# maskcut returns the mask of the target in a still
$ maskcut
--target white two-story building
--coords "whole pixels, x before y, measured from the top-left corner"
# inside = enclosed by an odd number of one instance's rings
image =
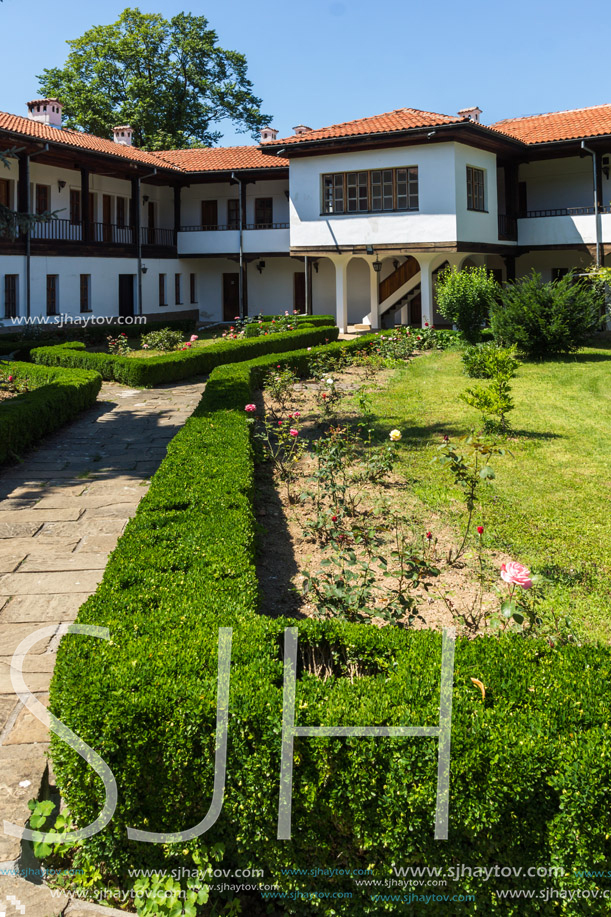
[[[74,315],[175,317],[177,313],[197,314],[202,321],[232,320],[236,315],[293,311],[335,314],[341,329],[357,323],[378,327],[400,321],[413,324],[442,322],[435,308],[435,277],[445,265],[485,264],[501,280],[511,280],[535,268],[546,278],[603,261],[611,249],[611,105],[506,120],[488,127],[480,122],[480,109],[465,109],[453,117],[408,108],[319,129],[299,125],[291,136],[279,140],[273,128],[263,130],[260,145],[147,153],[133,147],[130,126],[116,127],[113,141],[62,128],[60,101],[41,98],[28,103],[28,117],[0,113],[0,150],[12,152],[8,169],[0,165],[0,204],[24,213],[54,213],[54,218],[13,239],[0,239],[0,319],[5,327],[34,316]]]

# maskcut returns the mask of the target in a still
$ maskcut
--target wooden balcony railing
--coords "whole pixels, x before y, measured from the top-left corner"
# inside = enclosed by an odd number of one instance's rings
[[[520,215],[520,218],[536,218],[562,216],[589,215],[594,215],[594,205],[589,206],[556,208],[552,209],[530,210]],[[611,212],[610,206],[601,206],[598,210],[599,214]]]
[[[31,239],[47,241],[97,243],[123,245],[134,245],[136,238],[134,227],[129,226],[118,226],[113,224],[94,222],[90,223],[87,231],[83,224],[64,219],[54,219],[47,222],[35,224],[31,230]],[[145,245],[153,245],[167,247],[173,247],[175,243],[175,235],[173,230],[165,228],[143,227],[141,231],[141,243]]]
[[[180,232],[193,232],[222,231],[239,231],[239,224],[230,223],[228,224],[194,225],[184,226],[180,227]],[[243,225],[244,230],[288,229],[290,224],[287,222],[277,222],[273,223],[257,224],[251,223]]]
[[[420,267],[416,259],[410,257],[407,261],[403,262],[399,267],[379,284],[378,295],[378,301],[381,304],[390,296],[420,271]]]

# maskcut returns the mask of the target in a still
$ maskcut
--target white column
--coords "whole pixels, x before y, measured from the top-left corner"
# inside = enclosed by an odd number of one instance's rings
[[[409,304],[405,304],[405,305],[401,307],[399,314],[400,324],[403,325],[407,325],[409,321]]]
[[[429,326],[433,324],[433,289],[432,262],[438,256],[435,254],[420,254],[416,256],[421,268],[420,274],[421,284],[422,322],[422,328],[427,322]]]
[[[347,281],[347,269],[349,257],[340,257],[333,260],[335,266],[336,282],[336,324],[338,325],[340,333],[346,333],[348,322]]]
[[[379,293],[379,275],[373,268],[373,262],[369,262],[370,282],[370,311],[366,319],[370,325],[372,330],[378,330],[380,326]]]

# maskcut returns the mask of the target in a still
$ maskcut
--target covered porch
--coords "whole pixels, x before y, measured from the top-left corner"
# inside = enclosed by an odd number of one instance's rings
[[[399,324],[423,327],[427,325],[443,325],[444,319],[436,309],[435,286],[438,273],[449,265],[460,269],[465,266],[483,265],[499,273],[499,279],[506,279],[504,260],[500,255],[441,251],[380,252],[363,250],[363,252],[312,254],[309,259],[313,266],[311,299],[313,312],[334,314],[341,334],[353,326],[366,326],[374,330]]]

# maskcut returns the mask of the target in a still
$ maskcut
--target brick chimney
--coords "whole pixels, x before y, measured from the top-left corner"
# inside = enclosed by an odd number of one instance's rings
[[[28,113],[28,117],[32,120],[42,123],[55,128],[61,129],[62,125],[62,103],[55,97],[50,99],[36,99],[27,103]]]
[[[124,126],[118,126],[113,128],[113,139],[115,143],[122,145],[129,146],[133,146],[133,128],[128,125]]]

